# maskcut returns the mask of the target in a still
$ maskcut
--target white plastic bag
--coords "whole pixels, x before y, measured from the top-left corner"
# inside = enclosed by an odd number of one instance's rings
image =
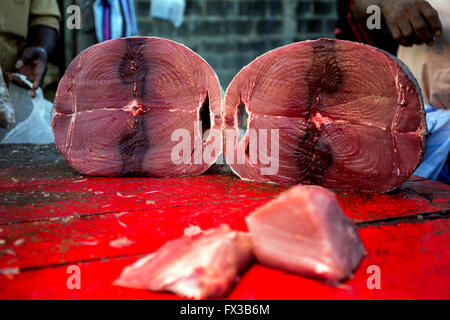
[[[15,115],[9,91],[4,80],[2,70],[0,66],[0,127],[5,128],[9,127],[15,123]]]
[[[39,88],[36,92],[36,97],[31,99],[29,91],[10,82],[10,94],[14,109],[16,113],[16,119],[17,125],[12,128],[1,142],[2,143],[21,143],[44,144],[53,143],[54,141],[51,125],[51,113],[53,105],[54,104],[44,99],[42,89]],[[21,75],[21,80],[31,88],[32,84]]]
[[[185,0],[152,0],[151,5],[150,16],[153,17],[168,20],[172,22],[177,29],[182,24],[184,15],[185,5]]]

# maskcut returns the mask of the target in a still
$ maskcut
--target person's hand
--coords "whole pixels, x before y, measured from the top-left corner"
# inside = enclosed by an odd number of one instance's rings
[[[399,0],[395,1],[384,1],[381,7],[387,25],[394,39],[398,41],[401,45],[408,46],[425,43],[428,45],[433,45],[434,36],[440,36],[442,32],[442,26],[437,12],[427,1],[409,0]]]
[[[433,45],[434,37],[442,35],[442,26],[437,12],[427,1],[419,0],[365,0],[355,0],[355,4],[354,11],[355,15],[361,17],[366,14],[367,6],[371,4],[375,4],[379,6],[386,24],[395,40],[402,45],[407,46],[414,44],[422,44]]]
[[[19,72],[27,77],[27,79],[33,83],[32,89],[30,92],[30,96],[34,98],[36,95],[36,91],[41,83],[45,74],[47,66],[47,53],[45,49],[41,47],[27,47],[23,52],[21,58],[17,61],[16,66],[19,70]]]

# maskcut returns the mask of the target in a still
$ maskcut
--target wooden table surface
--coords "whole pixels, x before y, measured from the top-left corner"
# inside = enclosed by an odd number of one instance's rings
[[[154,251],[167,241],[182,236],[184,228],[193,225],[206,229],[225,223],[238,230],[247,230],[243,218],[257,207],[272,199],[287,187],[243,181],[232,175],[206,174],[196,177],[157,179],[137,177],[116,178],[86,177],[75,172],[64,163],[53,146],[0,145],[0,299],[179,299],[176,295],[116,287],[111,284],[125,266]],[[338,193],[339,200],[347,216],[357,223],[364,244],[368,252],[352,279],[336,287],[310,279],[267,268],[255,262],[242,276],[227,298],[234,299],[397,299],[450,298],[450,228],[448,216],[450,205],[450,186],[418,177],[413,177],[398,189],[387,194],[344,192]],[[68,289],[67,282],[69,277],[68,268],[73,265],[79,266],[81,289]],[[369,289],[367,284],[372,264],[380,269],[380,289]]]

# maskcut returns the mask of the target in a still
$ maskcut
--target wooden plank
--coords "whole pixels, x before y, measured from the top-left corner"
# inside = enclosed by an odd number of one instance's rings
[[[210,203],[218,201],[229,201],[237,199],[273,196],[286,188],[269,184],[247,182],[233,176],[202,175],[194,177],[158,179],[144,178],[139,179],[99,178],[92,177],[87,179],[62,181],[59,185],[51,184],[36,184],[26,185],[22,183],[5,185],[0,186],[0,224],[45,220],[50,218],[77,215],[78,216],[137,210],[194,204]]]
[[[333,287],[314,280],[270,269],[255,263],[243,276],[228,298],[235,299],[392,299],[450,299],[450,276],[448,272],[450,265],[450,224],[448,218],[417,223],[401,223],[397,225],[370,226],[359,230],[368,253],[357,270],[353,278],[340,287]],[[175,295],[154,293],[146,291],[115,287],[110,284],[120,273],[123,267],[135,261],[139,257],[126,257],[103,261],[79,262],[81,273],[81,290],[69,290],[65,284],[69,275],[66,272],[67,266],[61,266],[0,275],[0,299],[174,299],[179,299]],[[370,290],[367,286],[368,273],[366,268],[371,265],[378,265],[381,271],[381,289]]]
[[[49,211],[56,216],[51,219],[29,223],[18,223],[1,226],[0,240],[4,243],[0,247],[0,268],[18,267],[23,268],[31,268],[83,260],[151,252],[167,241],[182,235],[183,229],[191,225],[197,225],[204,229],[213,228],[225,222],[237,230],[246,230],[244,217],[258,207],[270,200],[279,191],[276,187],[264,185],[252,184],[229,178],[204,176],[186,179],[192,182],[185,187],[175,184],[186,180],[170,179],[155,179],[147,181],[128,181],[113,184],[118,187],[83,203],[83,208],[72,199],[59,201],[60,207],[55,204],[50,207],[46,204],[32,208],[31,215],[44,215]],[[366,222],[378,218],[391,218],[418,212],[422,214],[429,208],[420,196],[404,199],[402,192],[395,195],[365,195],[345,194],[339,199],[348,217],[358,222]],[[166,192],[145,193],[153,188],[152,181]],[[73,216],[75,212],[83,209],[89,213],[85,217]],[[93,192],[106,184],[101,183],[96,187],[91,183],[84,188],[90,187]],[[422,192],[435,192],[434,183],[427,191],[421,181]],[[186,194],[173,191],[186,188]],[[122,196],[118,197],[113,190],[120,190]],[[169,188],[168,181],[175,181]],[[8,217],[8,211],[2,214]],[[132,193],[134,197],[126,197]],[[436,196],[433,201],[439,201]],[[251,185],[253,189],[247,188]]]
[[[385,194],[371,193],[350,193],[344,192],[338,194],[340,198],[340,203],[347,215],[357,222],[404,217],[412,215],[424,215],[428,213],[435,212],[446,213],[450,208],[450,186],[440,182],[423,179],[418,180],[414,179],[407,181],[394,191]]]
[[[198,204],[160,209],[142,210],[131,212],[86,217],[81,219],[73,218],[1,226],[0,238],[4,243],[0,248],[0,268],[18,267],[23,268],[31,268],[64,263],[71,263],[76,261],[152,252],[161,246],[167,241],[181,236],[185,228],[194,225],[207,229],[226,223],[236,230],[246,230],[244,217],[255,208],[266,202],[267,198],[237,200],[233,202],[226,202],[210,203],[206,205]]]
[[[283,299],[450,299],[450,275],[448,271],[450,267],[450,222],[447,218],[419,223],[401,223],[397,225],[391,225],[371,226],[360,230],[361,237],[368,253],[355,273],[354,278],[346,282],[342,288],[334,288],[313,280],[284,273],[257,265],[250,269],[230,298]],[[369,289],[367,285],[368,278],[373,274],[368,273],[368,266],[378,266],[380,270],[381,289]]]
[[[157,208],[232,200],[245,198],[272,197],[288,187],[244,181],[234,176],[208,174],[194,177],[158,179],[144,178],[136,179],[124,178],[97,178],[93,177],[76,180],[64,180],[56,184],[49,184],[36,182],[28,185],[22,182],[16,184],[12,183],[0,186],[0,224],[45,220],[55,217],[94,215]],[[393,192],[387,194],[348,192],[338,192],[341,204],[348,215],[356,221],[365,221],[444,211],[450,207],[450,187],[442,183],[426,180],[411,180]]]

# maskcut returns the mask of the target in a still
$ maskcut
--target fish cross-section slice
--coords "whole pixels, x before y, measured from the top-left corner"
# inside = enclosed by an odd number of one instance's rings
[[[400,61],[387,53],[372,47],[354,42],[326,39],[291,44],[271,51],[261,56],[242,69],[229,86],[225,94],[224,111],[224,153],[227,161],[234,172],[243,179],[290,185],[299,183],[316,184],[331,188],[384,192],[396,188],[411,175],[419,163],[424,149],[426,127],[420,90],[414,77]]]
[[[211,166],[221,151],[221,98],[219,82],[213,70],[202,58],[183,45],[164,39],[149,37],[131,37],[107,41],[90,47],[78,55],[71,63],[60,82],[56,95],[52,124],[56,145],[65,160],[75,169],[83,174],[109,176],[135,174],[159,177],[197,175]]]

